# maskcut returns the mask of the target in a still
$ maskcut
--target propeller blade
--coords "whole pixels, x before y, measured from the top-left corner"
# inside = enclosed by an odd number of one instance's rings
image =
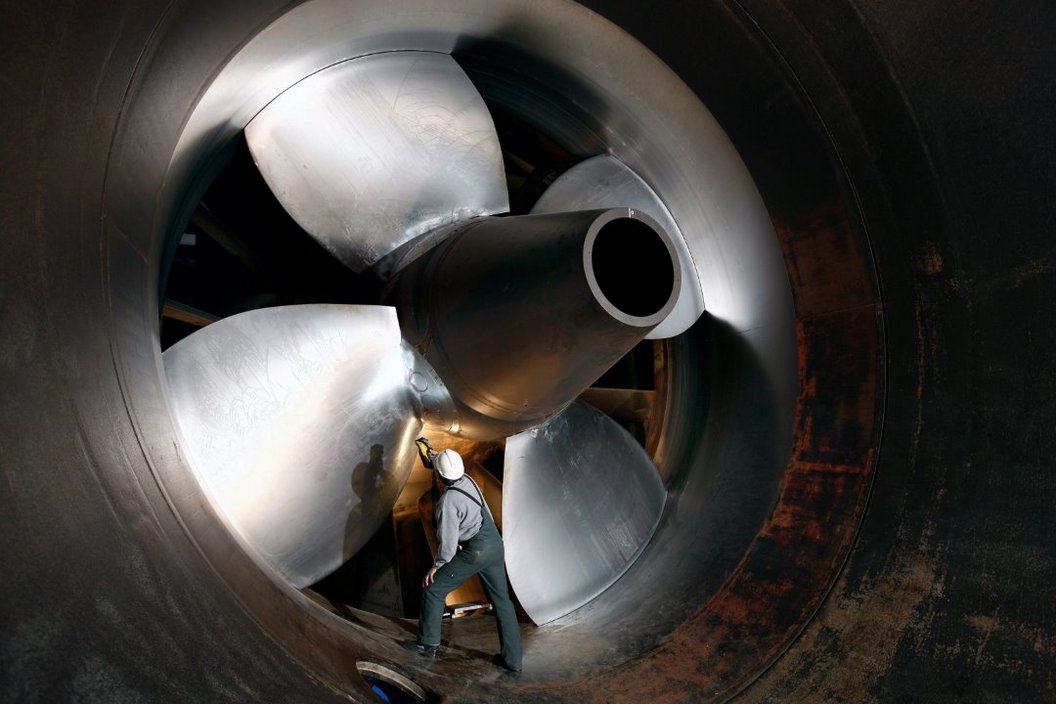
[[[543,624],[563,616],[591,600],[617,580],[639,555],[659,522],[667,494],[654,464],[630,434],[605,415],[578,400],[544,424],[507,439],[503,485],[504,538],[508,576],[522,606],[536,624]]]
[[[361,272],[404,244],[433,229],[476,216],[505,212],[509,209],[502,153],[490,112],[468,77],[449,55],[425,52],[395,52],[368,56],[341,63],[307,77],[276,98],[245,127],[246,139],[259,169],[278,200],[298,224],[354,272]]]
[[[621,161],[611,155],[602,155],[581,162],[560,176],[543,194],[533,208],[532,213],[553,213],[601,208],[624,207],[640,210],[657,222],[666,232],[673,244],[680,264],[682,286],[678,300],[669,315],[647,335],[646,339],[662,339],[672,337],[685,331],[696,321],[704,310],[704,302],[698,274],[684,237],[665,205],[645,181]]]
[[[190,335],[163,353],[171,406],[191,467],[216,507],[249,549],[296,587],[306,586],[329,574],[363,546],[389,514],[417,459],[413,441],[420,430],[421,402],[408,380],[416,366],[415,355],[402,342],[394,309],[380,306],[304,305],[255,310],[221,320]]]

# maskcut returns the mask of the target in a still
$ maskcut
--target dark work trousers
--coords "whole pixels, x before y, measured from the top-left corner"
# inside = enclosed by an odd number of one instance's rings
[[[522,662],[522,652],[519,627],[514,607],[509,595],[504,562],[504,551],[501,537],[489,513],[482,511],[483,523],[478,533],[463,544],[452,560],[438,569],[431,585],[423,590],[419,622],[418,643],[430,646],[440,644],[441,621],[447,594],[475,574],[479,574],[488,598],[495,610],[502,657],[509,666],[519,668]]]

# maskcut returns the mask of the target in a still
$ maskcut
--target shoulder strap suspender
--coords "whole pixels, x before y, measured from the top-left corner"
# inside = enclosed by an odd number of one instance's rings
[[[472,501],[477,504],[480,509],[481,517],[483,522],[482,525],[489,523],[494,527],[496,527],[489,507],[484,503],[482,491],[475,481],[470,477],[470,481],[476,490],[479,500],[467,492],[460,488],[452,486],[448,486],[448,490],[454,490],[466,496]]]
[[[449,489],[457,491],[461,493],[469,498],[480,507],[483,509],[484,507],[482,491],[473,479],[467,475],[467,477],[476,490],[479,498],[475,498],[467,492],[459,488],[452,486],[448,487]],[[489,513],[490,515],[490,508]]]
[[[482,502],[465,491],[456,487],[452,486],[447,489],[452,490],[461,493],[469,498],[480,507],[483,508]]]

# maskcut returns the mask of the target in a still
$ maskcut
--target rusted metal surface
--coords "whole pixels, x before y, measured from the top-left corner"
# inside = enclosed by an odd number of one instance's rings
[[[796,222],[775,221],[775,230],[783,245],[788,273],[794,291],[797,314],[802,318],[826,314],[835,311],[871,305],[875,302],[875,283],[871,277],[862,275],[862,244],[854,237],[849,235],[846,209],[843,205],[823,204],[798,217]]]
[[[878,308],[871,299],[870,266],[857,247],[848,217],[835,204],[803,220],[799,227],[777,224],[790,270],[817,271],[822,265],[831,274],[819,283],[817,276],[792,277],[797,302],[800,388],[796,406],[796,440],[777,504],[738,567],[700,611],[674,631],[662,645],[632,665],[613,673],[603,686],[580,686],[572,689],[587,701],[604,701],[619,691],[631,701],[643,701],[661,694],[674,700],[718,701],[734,693],[779,656],[821,604],[845,560],[864,511],[873,472],[883,394]],[[843,307],[846,291],[857,291],[856,305]],[[665,685],[659,684],[655,673],[664,672]]]
[[[650,411],[645,423],[646,439],[644,444],[647,454],[656,459],[660,444],[663,427],[662,419],[669,403],[668,392],[668,366],[670,362],[670,347],[666,341],[660,340],[653,343],[654,392],[650,402]],[[661,475],[665,482],[669,479],[662,470]],[[663,462],[658,466],[664,466]]]

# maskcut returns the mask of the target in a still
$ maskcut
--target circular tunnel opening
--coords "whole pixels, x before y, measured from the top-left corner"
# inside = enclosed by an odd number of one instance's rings
[[[241,278],[248,283],[240,291],[229,276],[208,275],[202,294],[214,295],[215,282],[221,282],[221,294],[235,299],[219,307],[219,316],[266,306],[318,301],[333,302],[374,303],[376,294],[369,275],[352,275],[342,267],[321,264],[326,255],[284,212],[269,193],[240,137],[229,164],[194,214],[191,230],[203,238],[179,245],[186,248],[220,241],[220,258],[236,269],[250,271]],[[593,134],[598,114],[572,106],[568,95],[556,94],[521,76],[502,48],[490,47],[462,58],[486,100],[495,108],[497,128],[503,139],[507,178],[517,209],[530,209],[534,189],[546,192],[539,180],[518,183],[518,171],[542,172],[541,164],[559,164],[554,176],[600,149]],[[371,540],[341,570],[311,588],[340,612],[349,607],[385,616],[416,616],[416,570],[428,565],[428,537],[413,529],[429,514],[428,503],[410,495],[397,506],[412,509],[399,520],[386,521]],[[671,250],[654,228],[637,218],[621,217],[605,222],[595,233],[589,258],[603,296],[623,312],[640,318],[657,314],[670,300],[676,279]],[[547,679],[584,665],[579,656],[569,656],[586,640],[596,637],[616,610],[655,587],[655,574],[673,576],[671,565],[653,564],[647,555],[643,572],[632,570],[606,594],[557,623],[537,629],[524,625],[530,649],[534,639]],[[681,616],[695,607],[695,599],[672,593],[665,600],[677,600],[680,606],[661,620],[647,614],[633,619],[630,626],[646,644],[668,632]],[[491,618],[472,609],[472,589],[469,596],[454,596],[451,614],[476,616],[458,621],[463,642],[485,644],[492,636]],[[699,481],[707,475],[674,461],[658,469],[670,481],[683,477]],[[565,73],[546,58],[533,57],[537,71],[561,78]],[[665,421],[662,403],[656,402],[645,421],[661,429]],[[610,654],[602,663],[636,657],[641,646]],[[701,362],[691,354],[671,363],[695,368]],[[548,106],[541,119],[525,118],[534,106]],[[677,391],[693,394],[697,390],[691,386]],[[675,584],[691,578],[685,574],[677,576]],[[682,500],[695,502],[688,491]],[[214,215],[211,224],[202,212]],[[507,101],[509,90],[517,101]]]
[[[184,300],[218,312],[203,321],[261,307],[316,302],[377,303],[379,288],[369,272],[356,275],[337,263],[285,213],[262,178],[241,134],[221,156],[229,160],[194,211],[188,231],[195,239],[180,239],[169,286],[171,310],[197,309],[198,305],[181,305],[176,292],[188,273],[201,287],[183,290]],[[509,55],[507,46],[487,44],[457,56],[490,108],[502,146],[512,212],[526,212],[557,177],[606,149],[597,137],[602,106],[579,107],[570,100],[583,97],[584,85],[563,86],[568,74],[548,57]],[[535,672],[545,680],[561,679],[584,667],[594,670],[634,659],[666,635],[700,604],[691,586],[702,578],[698,569],[675,564],[674,555],[645,549],[619,580],[585,606],[548,625],[537,627],[521,612],[522,629]],[[730,334],[708,317],[677,340],[642,343],[583,396],[627,428],[652,455],[660,478],[684,505],[717,507],[699,494],[719,471],[695,465],[683,455],[662,455],[671,418],[698,423],[705,417],[697,395],[711,387],[699,370],[712,364],[709,336]],[[413,476],[388,517],[365,545],[334,573],[304,589],[313,600],[342,617],[418,617],[419,576],[430,564],[429,518],[438,494],[430,479]],[[672,250],[661,234],[640,216],[608,218],[588,239],[590,269],[603,296],[622,313],[641,318],[655,316],[671,301],[677,279]],[[753,484],[752,512],[741,509],[735,522],[741,534],[716,542],[710,550],[734,552],[752,536],[779,482],[780,450],[745,457],[747,463],[767,470],[741,471],[741,482]],[[470,585],[449,597],[449,630],[470,647],[486,648],[493,635],[493,617],[477,607],[481,590]],[[464,444],[458,449],[476,460],[479,482],[497,485],[495,509],[501,510],[501,444]],[[582,656],[584,646],[614,626],[636,633],[639,641],[596,658]],[[772,434],[781,417],[765,406],[776,401],[765,391],[745,409],[731,409],[724,421],[735,424],[740,413],[749,411],[755,424]],[[692,225],[699,202],[697,188],[683,184],[684,192],[659,193],[676,207],[681,199],[689,211],[682,223]],[[663,522],[656,529],[680,545],[691,539],[692,529]],[[665,607],[660,614],[628,607],[648,593]],[[726,356],[751,358],[750,350],[732,340]],[[706,579],[716,588],[728,567],[711,568]],[[776,241],[759,243],[755,255],[774,256]],[[525,65],[554,81],[541,82],[520,73]],[[172,314],[163,320],[185,325],[185,319]],[[761,372],[752,367],[747,373],[755,385]],[[209,242],[214,256],[226,264],[209,263]],[[203,253],[201,262],[189,254],[196,246]],[[657,576],[668,581],[658,590]]]
[[[634,353],[636,367],[646,356],[663,357],[645,414],[653,438],[646,444],[668,493],[667,509],[650,544],[621,578],[598,598],[549,626],[525,629],[528,656],[526,676],[571,696],[577,677],[622,665],[634,672],[642,657],[675,633],[703,632],[704,649],[726,637],[702,624],[735,621],[738,614],[727,608],[726,595],[768,577],[779,581],[797,561],[796,554],[758,546],[768,539],[768,517],[799,485],[787,481],[798,387],[796,323],[785,260],[789,245],[777,235],[738,156],[696,98],[680,87],[659,62],[642,61],[632,77],[614,70],[584,81],[580,77],[600,66],[620,67],[622,35],[605,23],[594,26],[572,5],[556,4],[604,39],[595,46],[614,48],[614,55],[582,61],[543,42],[533,51],[527,38],[493,37],[482,29],[477,41],[463,41],[453,53],[495,115],[515,114],[517,121],[496,120],[498,131],[541,146],[538,163],[560,163],[558,168],[538,168],[531,160],[507,158],[512,212],[529,208],[535,196],[572,164],[607,152],[622,158],[652,184],[682,230],[701,240],[701,256],[696,261],[710,309],[690,330],[668,341],[647,344]],[[645,316],[661,310],[675,280],[669,252],[654,231],[619,221],[601,233],[595,257],[605,295],[623,310]],[[403,658],[394,646],[406,628],[363,608],[308,594],[311,606],[294,596],[278,613],[309,611],[317,627],[330,635],[328,652],[311,656],[342,659],[346,649]],[[243,87],[239,72],[254,63],[248,59],[220,77],[217,100],[207,91],[195,119],[237,128],[249,118],[226,115],[235,94],[249,95],[254,86]],[[628,120],[638,90],[657,90],[693,119],[671,120],[666,110]],[[450,632],[466,647],[479,652],[494,635],[487,619],[462,619]],[[275,61],[290,49],[280,19],[259,46],[251,42],[248,49]],[[439,691],[486,664],[466,662],[425,675]],[[376,301],[370,285],[354,292],[337,285],[304,298]],[[288,647],[298,650],[304,631],[286,632],[283,619],[260,616]],[[766,570],[745,571],[743,559],[754,551],[771,557]],[[527,32],[560,33],[560,20],[534,18]],[[394,33],[389,49],[417,49],[422,36],[408,29],[408,46]],[[615,633],[632,634],[601,654],[591,647]],[[217,149],[200,158],[203,162],[242,139],[237,131],[227,133]],[[633,274],[644,262],[661,273],[643,285]],[[732,224],[730,231],[717,231],[708,214],[720,211]],[[852,509],[831,521],[841,531],[858,516]],[[648,252],[632,262],[622,255],[629,243]],[[706,160],[685,145],[717,145]],[[313,16],[307,24],[326,35],[324,13]],[[739,677],[761,665],[758,659],[734,668]],[[236,578],[236,589],[255,589],[244,572]],[[645,138],[655,149],[620,148]],[[371,631],[367,639],[347,630],[348,623]],[[348,53],[346,38],[333,35],[330,40]],[[829,332],[808,326],[799,332],[824,336]],[[427,48],[452,51],[442,38]],[[642,399],[627,393],[611,406]],[[460,20],[472,26],[474,14],[461,10]],[[799,512],[807,525],[817,506]],[[645,125],[647,137],[634,133],[636,123]],[[248,309],[261,304],[258,298],[241,304]],[[819,592],[812,587],[804,590],[804,600]],[[707,660],[707,651],[684,656]],[[613,135],[614,124],[630,132]],[[494,447],[484,462],[494,464]],[[321,605],[327,617],[311,611]],[[333,8],[334,17],[350,10]],[[289,301],[300,298],[294,286]],[[287,86],[270,87],[271,95]]]
[[[633,218],[621,217],[606,221],[598,230],[591,244],[591,258],[592,272],[604,297],[621,311],[634,317],[647,318],[660,312],[672,296],[675,282],[675,264],[667,244],[649,224]]]

